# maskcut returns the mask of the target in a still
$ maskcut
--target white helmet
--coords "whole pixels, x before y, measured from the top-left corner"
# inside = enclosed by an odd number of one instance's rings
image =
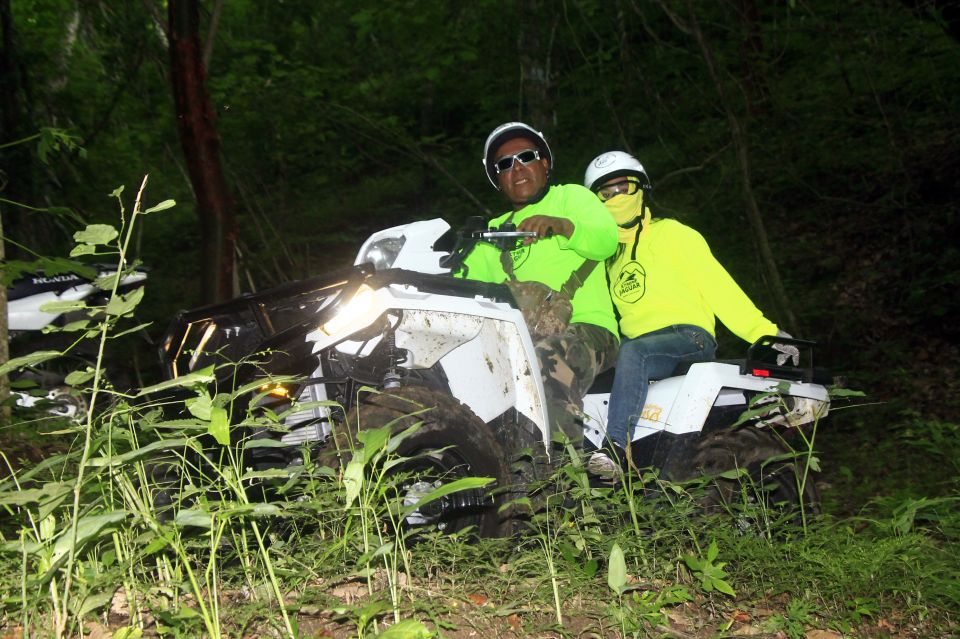
[[[634,176],[640,178],[642,188],[646,189],[650,188],[650,181],[642,165],[634,156],[622,151],[610,151],[597,156],[587,167],[584,178],[584,186],[595,192],[605,183],[614,178],[624,176]]]
[[[508,122],[497,127],[490,133],[485,142],[482,160],[488,178],[494,187],[500,190],[497,180],[497,174],[494,164],[495,159],[493,156],[503,143],[515,138],[526,138],[535,143],[544,158],[548,161],[548,170],[553,168],[553,157],[549,146],[542,133],[521,122]]]

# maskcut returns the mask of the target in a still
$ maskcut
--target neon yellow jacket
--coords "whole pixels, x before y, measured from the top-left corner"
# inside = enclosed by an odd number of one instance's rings
[[[700,326],[715,335],[715,317],[719,318],[734,334],[751,343],[763,335],[776,335],[777,326],[764,317],[748,297],[712,254],[704,238],[695,230],[671,218],[652,221],[637,243],[621,244],[622,252],[608,268],[611,295],[621,316],[620,329],[625,337],[632,338],[673,325],[686,324]]]
[[[533,215],[545,215],[568,218],[574,225],[574,232],[569,240],[561,235],[543,239],[527,246],[522,246],[511,253],[516,279],[522,281],[539,281],[558,291],[587,258],[600,262],[574,294],[571,321],[599,325],[618,337],[617,325],[606,283],[603,261],[615,253],[617,245],[617,226],[604,206],[593,193],[579,184],[553,185],[542,199],[513,213],[512,223],[516,224]],[[501,265],[500,251],[488,243],[479,243],[465,260],[466,278],[502,284],[508,278]],[[490,221],[490,226],[495,227],[506,221],[511,213],[505,213]]]

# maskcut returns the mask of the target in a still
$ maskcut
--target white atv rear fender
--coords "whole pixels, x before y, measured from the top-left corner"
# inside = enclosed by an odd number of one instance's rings
[[[779,392],[781,396],[793,398],[790,412],[776,415],[763,423],[798,427],[825,416],[830,408],[827,389],[820,385],[740,374],[740,366],[718,362],[702,362],[691,365],[687,374],[651,383],[644,408],[633,432],[632,442],[662,431],[674,434],[694,433],[701,431],[711,411],[717,406],[734,406],[740,404],[747,410],[746,392],[752,393]],[[586,437],[598,445],[602,444],[605,434],[609,394],[587,395],[585,402],[587,417]]]

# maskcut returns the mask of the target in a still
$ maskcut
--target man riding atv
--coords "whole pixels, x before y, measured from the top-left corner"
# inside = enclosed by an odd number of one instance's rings
[[[494,129],[486,139],[482,161],[489,180],[510,202],[512,210],[490,220],[489,227],[513,224],[517,230],[537,233],[510,250],[499,250],[491,244],[479,243],[467,257],[460,275],[466,278],[496,283],[509,282],[538,282],[546,286],[540,288],[540,299],[535,291],[528,306],[548,307],[553,298],[569,295],[573,311],[568,323],[545,317],[538,322],[544,330],[531,326],[551,420],[576,444],[583,440],[582,409],[584,396],[597,375],[612,366],[617,350],[617,328],[601,262],[614,254],[617,246],[616,226],[602,204],[589,190],[574,184],[550,186],[548,182],[554,159],[550,147],[542,134],[524,123],[508,122]]]

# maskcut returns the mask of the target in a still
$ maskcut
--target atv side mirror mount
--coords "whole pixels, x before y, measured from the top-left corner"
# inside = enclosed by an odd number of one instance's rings
[[[449,268],[452,273],[456,273],[461,270],[464,261],[475,245],[477,240],[472,237],[475,232],[486,228],[486,221],[484,217],[480,216],[469,216],[460,231],[456,233],[456,239],[448,255],[441,257],[438,264],[442,268]]]

